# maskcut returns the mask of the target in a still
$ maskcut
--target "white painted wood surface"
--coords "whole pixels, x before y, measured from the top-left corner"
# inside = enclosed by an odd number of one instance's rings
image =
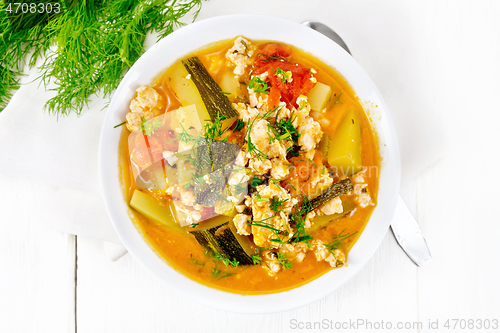
[[[375,255],[359,274],[336,292],[311,305],[284,313],[261,315],[233,314],[205,307],[165,290],[160,283],[151,277],[128,255],[112,263],[104,255],[101,241],[67,235],[38,224],[37,219],[47,205],[50,189],[40,184],[0,176],[0,332],[236,332],[281,332],[294,331],[291,321],[305,322],[328,320],[341,323],[360,319],[374,322],[422,322],[422,326],[392,331],[411,332],[497,332],[481,329],[445,330],[443,325],[447,319],[500,319],[500,218],[497,211],[500,200],[500,180],[495,175],[500,163],[500,110],[498,98],[500,91],[500,3],[496,1],[330,1],[260,0],[256,1],[211,0],[205,2],[199,18],[235,13],[259,13],[276,15],[296,21],[315,20],[327,23],[341,35],[356,58],[378,85],[396,119],[400,133],[408,126],[421,126],[423,135],[415,142],[434,143],[443,157],[437,160],[437,150],[419,151],[420,145],[401,151],[406,165],[402,194],[417,217],[430,246],[435,261],[420,269],[412,264],[389,233]],[[356,329],[323,329],[330,332],[372,332],[376,330],[360,327]],[[414,167],[420,160],[435,161],[417,175]],[[429,320],[439,320],[440,330],[428,329]],[[428,124],[417,116],[425,113],[432,115]]]

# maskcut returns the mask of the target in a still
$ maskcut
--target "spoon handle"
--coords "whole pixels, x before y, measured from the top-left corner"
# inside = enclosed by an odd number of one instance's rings
[[[323,23],[311,21],[306,21],[302,23],[302,24],[309,27],[314,30],[319,32],[332,40],[340,46],[346,51],[350,54],[351,54],[350,50],[340,36],[334,31]]]

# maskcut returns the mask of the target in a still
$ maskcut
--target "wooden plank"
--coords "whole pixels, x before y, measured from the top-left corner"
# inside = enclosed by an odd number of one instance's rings
[[[0,277],[0,332],[73,332],[75,328],[74,290],[75,256],[75,247],[74,236],[48,229],[44,223],[44,209],[48,204],[53,191],[45,185],[24,180],[9,178],[0,173],[0,200],[2,209],[0,211]]]
[[[427,170],[418,179],[419,220],[433,252],[434,260],[429,266],[419,270],[419,305],[422,318],[427,322],[439,320],[441,330],[448,319],[464,320],[460,325],[474,323],[465,329],[453,328],[453,320],[451,331],[480,331],[477,320],[498,318],[500,306],[500,271],[498,267],[500,248],[500,220],[498,213],[500,180],[496,175],[500,163],[499,146],[500,140],[498,102],[500,67],[498,60],[500,53],[500,25],[497,18],[500,14],[500,5],[495,1],[472,2],[438,2],[421,8],[420,12],[422,33],[427,36],[436,35],[437,39],[421,46],[429,50],[435,45],[437,54],[423,75],[431,74],[438,80],[431,80],[427,83],[432,90],[438,92],[433,98],[432,108],[446,121],[442,130],[448,142],[447,154],[438,163]],[[476,186],[465,186],[469,181]]]

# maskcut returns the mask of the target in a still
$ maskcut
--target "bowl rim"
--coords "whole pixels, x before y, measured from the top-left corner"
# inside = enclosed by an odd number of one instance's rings
[[[272,16],[248,14],[236,14],[208,18],[183,27],[159,41],[141,56],[125,75],[115,92],[108,107],[101,131],[98,154],[98,165],[101,188],[107,212],[119,237],[134,259],[151,274],[159,279],[169,290],[177,292],[194,301],[229,312],[248,313],[268,313],[285,311],[307,305],[332,293],[359,272],[371,258],[381,243],[388,229],[396,206],[400,182],[401,167],[398,141],[393,123],[386,104],[381,94],[369,76],[362,68],[345,50],[323,35],[298,23]],[[379,141],[379,151],[381,158],[379,181],[378,202],[365,228],[348,257],[348,267],[332,270],[305,285],[283,292],[260,295],[242,295],[223,291],[203,285],[189,278],[166,263],[147,242],[130,219],[119,180],[118,145],[121,130],[114,129],[113,125],[122,122],[135,89],[140,85],[149,83],[175,61],[186,54],[217,41],[233,38],[240,35],[256,40],[274,40],[293,45],[313,55],[339,72],[351,86],[362,102],[370,102],[378,107],[369,116]],[[159,63],[163,65],[150,66]]]

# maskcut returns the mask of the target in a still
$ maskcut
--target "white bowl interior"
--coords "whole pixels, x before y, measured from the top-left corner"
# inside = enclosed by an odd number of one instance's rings
[[[396,205],[400,179],[400,155],[395,129],[383,98],[371,79],[352,57],[330,39],[300,24],[272,17],[253,15],[231,15],[207,19],[184,27],[163,39],[146,52],[131,68],[118,87],[108,108],[101,132],[99,151],[99,166],[101,185],[107,210],[114,226],[124,245],[135,259],[152,274],[164,282],[167,287],[203,304],[229,311],[247,313],[267,313],[287,310],[308,304],[329,294],[342,285],[357,273],[372,256],[386,234]],[[378,198],[378,203],[365,229],[348,256],[348,267],[334,270],[303,286],[284,292],[266,295],[245,296],[216,290],[193,281],[171,267],[155,253],[142,237],[127,214],[127,206],[120,188],[118,161],[118,147],[121,131],[112,127],[122,122],[128,110],[129,103],[137,87],[149,83],[160,73],[182,56],[211,43],[241,35],[256,40],[276,40],[293,45],[315,56],[338,71],[349,83],[362,102],[370,102],[376,106],[376,116],[371,119],[379,140],[381,163]]]

